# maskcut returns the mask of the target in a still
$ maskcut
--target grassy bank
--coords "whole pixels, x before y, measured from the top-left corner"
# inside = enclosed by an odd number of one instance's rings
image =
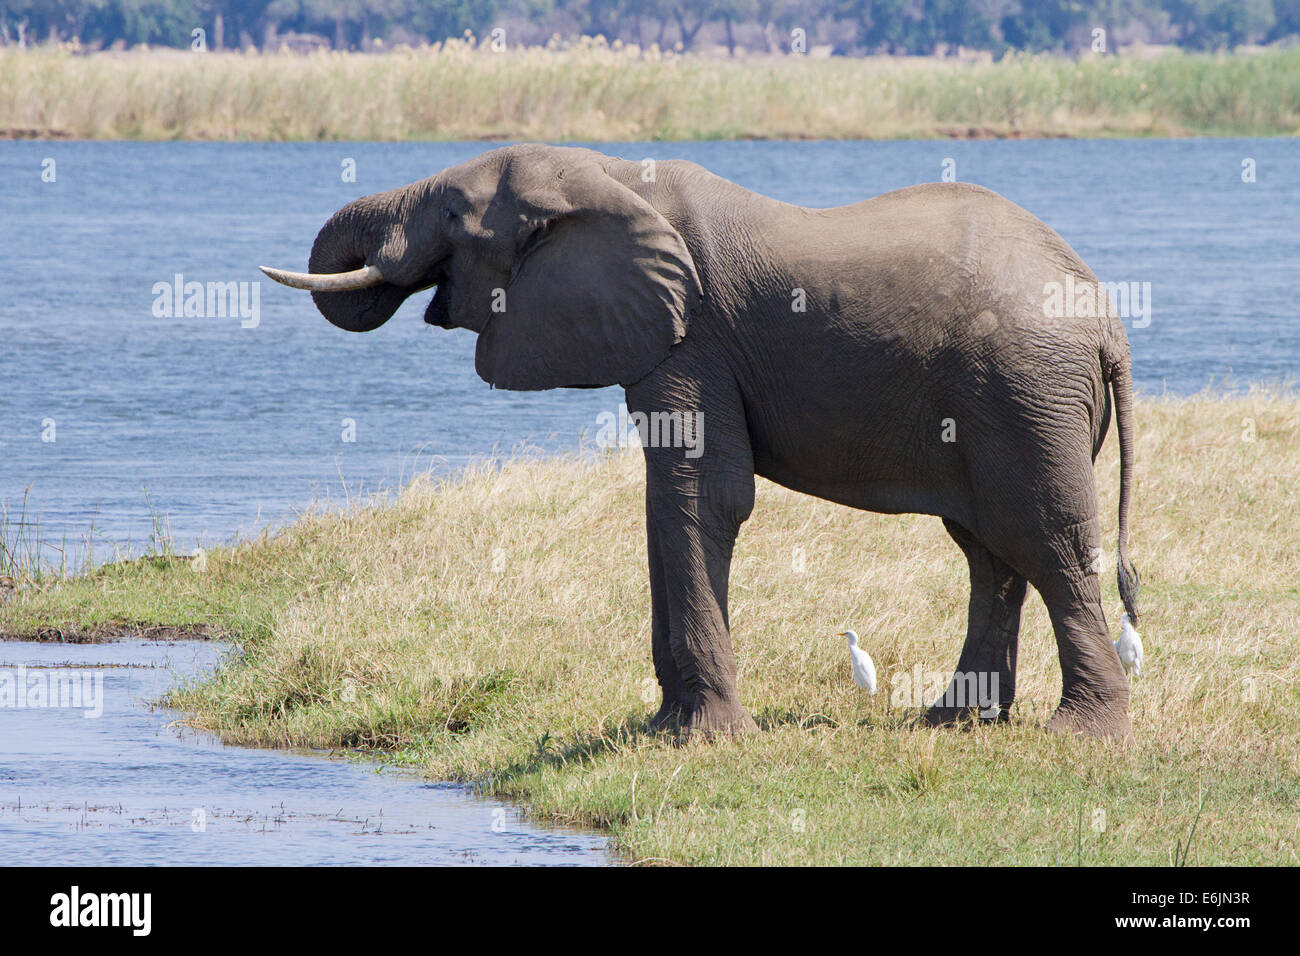
[[[946,678],[962,644],[967,592],[964,563],[935,518],[860,513],[759,482],[758,505],[740,537],[732,577],[732,614],[744,700],[765,730],[752,738],[678,747],[643,730],[657,699],[651,663],[639,453],[619,452],[593,463],[522,461],[449,483],[416,482],[388,505],[306,518],[277,536],[207,553],[204,565],[167,557],[109,566],[66,582],[24,589],[0,609],[0,633],[28,637],[53,624],[71,635],[130,624],[202,626],[243,644],[244,661],[174,697],[195,723],[238,743],[369,748],[434,777],[477,781],[488,792],[521,798],[534,817],[605,826],[630,859],[693,863],[1295,863],[1300,861],[1300,508],[1300,398],[1263,390],[1242,398],[1139,402],[1137,413],[1138,472],[1133,554],[1142,571],[1147,672],[1134,685],[1132,739],[1109,743],[1049,736],[1038,728],[1059,695],[1060,674],[1049,624],[1038,597],[1029,598],[1021,640],[1019,721],[1011,727],[932,732],[908,727],[919,709],[890,700],[897,676],[918,667]],[[882,692],[872,699],[856,692],[838,629],[855,626],[878,662]],[[1113,433],[1097,465],[1108,551],[1114,543],[1118,464]],[[1120,604],[1111,572],[1103,580],[1113,628]],[[794,568],[793,549],[805,551],[804,571]]]
[[[533,49],[497,54],[456,43],[444,49],[400,51],[381,56],[320,53],[306,56],[166,51],[78,56],[53,50],[0,51],[0,135],[114,139],[290,140],[531,139],[555,141],[990,136],[1294,135],[1300,131],[1300,47],[1252,56],[1171,55],[1155,60],[1107,57],[1076,61],[1046,56],[1014,57],[984,65],[929,59],[811,59],[795,56],[738,61],[672,56],[639,57],[595,43],[564,51]]]

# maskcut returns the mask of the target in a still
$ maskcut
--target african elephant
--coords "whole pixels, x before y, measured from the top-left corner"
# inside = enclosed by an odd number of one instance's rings
[[[997,675],[997,707],[931,706],[929,722],[1007,718],[1014,698],[1019,622],[1027,581],[1040,592],[1051,615],[1063,677],[1062,696],[1048,728],[1110,735],[1129,731],[1129,688],[1108,635],[1099,582],[1100,535],[1093,465],[1110,423],[1112,393],[1122,455],[1117,562],[1121,601],[1135,623],[1138,578],[1126,555],[1133,458],[1131,371],[1127,336],[1108,298],[1074,316],[1044,307],[1050,283],[1096,284],[1096,277],[1061,237],[1037,218],[988,189],[963,183],[924,184],[835,209],[807,209],[755,194],[687,161],[661,161],[654,168],[580,148],[521,145],[497,149],[409,186],[357,199],[334,214],[316,237],[307,274],[265,270],[275,280],[312,291],[316,306],[333,325],[356,332],[376,329],[412,294],[437,286],[424,321],[476,331],[476,372],[495,387],[520,390],[621,385],[632,413],[681,414],[702,425],[700,448],[644,443],[653,661],[664,699],[652,726],[713,733],[755,729],[738,696],[727,609],[730,562],[738,529],[752,511],[755,474],[799,491],[867,511],[938,515],[968,561],[971,584],[968,628],[957,672]]]

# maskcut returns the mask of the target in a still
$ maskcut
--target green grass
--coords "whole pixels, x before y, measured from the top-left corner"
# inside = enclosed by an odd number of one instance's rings
[[[453,40],[444,46],[400,50],[384,55],[191,53],[171,50],[82,56],[55,49],[0,50],[0,134],[97,139],[303,140],[476,140],[622,141],[763,138],[891,138],[965,136],[1295,135],[1300,129],[1300,48],[1276,49],[1257,55],[1168,54],[1160,58],[1017,56],[986,64],[931,59],[766,57],[734,61],[615,49],[593,40],[565,50],[529,49],[497,53]]]
[[[1278,388],[1239,396],[1138,402],[1137,475],[1132,554],[1141,571],[1146,673],[1134,683],[1132,737],[1112,742],[1051,736],[1040,728],[1059,695],[1060,673],[1049,622],[1036,595],[1027,604],[1021,639],[1017,722],[1009,727],[932,731],[912,728],[919,707],[890,699],[896,676],[917,666],[947,676],[965,634],[965,563],[934,517],[868,515],[759,482],[756,511],[741,533],[733,568],[731,606],[742,699],[764,729],[752,737],[681,746],[644,728],[658,701],[651,662],[639,452],[619,452],[595,461],[522,460],[441,483],[418,479],[393,500],[339,514],[309,514],[283,532],[207,553],[204,565],[166,553],[64,579],[24,584],[0,610],[0,635],[31,637],[52,626],[68,636],[166,624],[201,628],[242,645],[242,660],[169,698],[193,724],[239,744],[357,748],[438,779],[470,780],[487,793],[518,798],[536,819],[604,827],[629,860],[695,864],[1295,864],[1300,843],[1300,515],[1294,493],[1300,482],[1300,398]],[[876,698],[857,693],[837,630],[857,628],[877,662],[881,688]],[[1097,465],[1105,540],[1114,544],[1118,464],[1113,431]],[[1102,579],[1113,628],[1120,608],[1112,571]]]

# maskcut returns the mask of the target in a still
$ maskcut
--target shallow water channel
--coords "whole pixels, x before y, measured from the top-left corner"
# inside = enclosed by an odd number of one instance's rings
[[[462,786],[435,783],[364,760],[306,752],[233,747],[177,726],[177,713],[148,706],[179,681],[214,668],[227,648],[211,641],[128,641],[80,645],[0,641],[0,864],[139,865],[485,864],[490,865],[602,865],[614,861],[603,838],[588,832],[542,828],[525,822],[513,806],[479,798]]]

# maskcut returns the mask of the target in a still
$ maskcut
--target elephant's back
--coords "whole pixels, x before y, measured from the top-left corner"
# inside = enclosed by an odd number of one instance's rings
[[[1093,349],[1110,326],[1101,314],[1053,313],[1051,295],[1056,286],[1101,288],[1095,275],[1065,239],[1035,215],[990,189],[970,183],[928,183],[896,190],[854,205],[814,212],[809,231],[820,238],[803,239],[802,250],[788,244],[787,252],[803,274],[828,277],[838,301],[857,303],[859,308],[847,310],[860,325],[886,333],[903,322],[922,340],[937,346],[973,331],[983,338],[991,332],[1023,336],[1051,333]],[[1098,300],[1098,313],[1108,306],[1103,295]]]

